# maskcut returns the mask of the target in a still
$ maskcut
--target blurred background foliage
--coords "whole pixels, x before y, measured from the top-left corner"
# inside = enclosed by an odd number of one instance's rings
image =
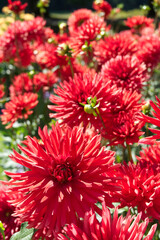
[[[69,12],[79,8],[91,8],[93,0],[55,0],[51,0],[50,2],[50,6],[49,11],[51,12],[60,11],[64,12]],[[116,7],[118,4],[123,3],[124,5],[124,10],[129,10],[137,8],[139,8],[140,5],[149,4],[150,1],[148,0],[108,0],[108,2],[113,6],[111,7]],[[36,5],[37,0],[22,0],[22,2],[27,2],[28,4],[28,9],[26,9],[28,13],[29,12],[32,11]],[[0,0],[0,9],[4,6],[8,5],[7,4],[7,0]]]

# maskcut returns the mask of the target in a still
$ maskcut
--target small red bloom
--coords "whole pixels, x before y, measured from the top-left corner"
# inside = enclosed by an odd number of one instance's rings
[[[85,45],[88,47],[90,47],[91,41],[92,43],[95,39],[96,40],[97,35],[100,34],[101,30],[106,28],[106,24],[104,20],[101,18],[97,16],[94,16],[83,23],[81,27],[80,27],[78,31],[77,30],[72,38],[71,36],[71,49],[72,47],[75,55],[76,55],[82,52],[82,46]]]
[[[27,73],[22,73],[18,75],[14,77],[15,78],[11,81],[13,82],[9,89],[10,90],[10,94],[11,98],[15,98],[14,97],[19,95],[23,95],[24,92],[33,92],[33,82],[31,78],[29,77]]]
[[[31,170],[23,173],[13,173],[5,172],[12,178],[8,184],[12,186],[12,191],[23,193],[23,197],[19,199],[12,201],[12,204],[18,207],[15,212],[15,216],[19,216],[21,222],[27,221],[29,228],[33,227],[37,229],[36,236],[37,238],[43,235],[52,239],[55,232],[59,232],[64,225],[77,222],[77,217],[83,217],[86,211],[98,201],[102,201],[103,197],[108,195],[107,192],[117,190],[117,189],[110,177],[106,177],[103,173],[111,170],[114,160],[114,152],[110,151],[106,151],[105,147],[101,149],[100,144],[101,137],[98,135],[88,138],[88,132],[86,136],[83,128],[79,127],[75,127],[72,129],[67,126],[62,128],[57,124],[48,132],[45,126],[43,130],[39,129],[39,134],[43,145],[33,138],[29,137],[25,140],[26,147],[18,146],[26,156],[22,155],[15,151],[11,158],[14,161],[30,169]],[[110,205],[111,201],[106,203]]]
[[[140,157],[137,157],[137,158],[140,163],[141,164],[145,167],[148,167],[153,169],[155,173],[159,173],[160,171],[160,146],[159,142],[155,142],[154,145],[149,146],[148,148],[144,148],[143,151],[140,151]]]
[[[18,14],[26,8],[28,4],[27,3],[23,4],[22,5],[21,1],[13,1],[12,3],[12,0],[8,0],[8,5],[9,3],[8,8],[16,14]]]
[[[149,224],[149,219],[147,218],[146,217],[145,221],[140,223],[141,217],[141,213],[138,214],[136,218],[135,214],[134,216],[130,216],[130,212],[128,212],[127,216],[123,217],[122,215],[118,217],[118,208],[116,208],[114,212],[113,219],[112,218],[110,212],[103,202],[102,209],[102,219],[100,223],[97,219],[96,214],[91,210],[92,211],[86,213],[83,222],[76,226],[75,224],[71,224],[64,227],[63,234],[59,234],[57,237],[57,240],[65,240],[69,239],[76,240],[92,240],[90,239],[97,240],[142,240],[142,238],[145,240],[152,240],[153,237],[156,230],[157,224],[153,225],[146,237],[144,239],[143,237],[147,228],[148,222]]]
[[[141,130],[145,123],[139,119],[139,114],[138,113],[133,111],[130,111],[126,113],[124,112],[119,112],[118,116],[109,120],[105,119],[105,124],[106,128],[102,133],[102,134],[106,139],[110,140],[110,145],[116,145],[120,144],[124,146],[126,144],[124,143],[131,145],[134,143],[138,143],[139,139],[139,137],[143,135],[145,133],[141,131]]]
[[[132,17],[127,19],[127,21],[125,21],[126,26],[128,26],[130,28],[134,29],[134,31],[140,31],[144,28],[146,27],[149,28],[147,27],[154,29],[153,20],[153,19],[145,17],[146,16],[134,16]]]
[[[0,84],[0,99],[4,96],[5,92],[4,91],[4,85],[2,84]]]
[[[68,20],[69,32],[71,36],[75,34],[76,31],[79,31],[79,27],[87,20],[93,17],[93,14],[91,10],[87,9],[79,9],[75,11],[70,15],[70,16]]]
[[[147,66],[147,68],[151,68],[151,69],[155,67],[160,61],[160,38],[156,35],[151,35],[147,36],[144,36],[140,37],[137,46],[137,52],[136,54],[140,61],[145,63]]]
[[[103,119],[105,127],[104,128],[102,133],[105,138],[109,140],[110,140],[110,145],[115,145],[120,144],[124,145],[124,143],[131,144],[135,143],[133,142],[138,142],[139,138],[143,133],[141,129],[145,123],[140,117],[141,115],[141,110],[143,103],[143,101],[141,101],[141,94],[138,94],[137,91],[131,92],[133,91],[128,91],[124,89],[123,91],[121,90],[116,98],[112,98],[110,104],[109,111],[105,111],[103,115]]]
[[[124,32],[125,33],[121,32],[122,33],[117,34],[114,36],[107,37],[103,40],[100,40],[98,44],[96,45],[94,53],[96,58],[100,65],[104,64],[105,63],[112,58],[114,58],[119,55],[121,56],[130,55],[132,56],[136,51],[137,49],[135,39],[131,34]]]
[[[9,240],[12,235],[20,229],[20,224],[17,218],[11,215],[14,213],[15,207],[11,205],[11,204],[9,201],[16,199],[20,197],[20,194],[17,192],[16,194],[8,191],[11,190],[6,186],[1,184],[0,187],[0,222],[1,220],[5,229],[5,239],[8,240]],[[1,233],[0,234],[0,240],[3,240]]]
[[[57,78],[55,74],[56,73],[54,73],[50,71],[46,72],[48,73],[41,73],[43,72],[34,75],[33,79],[33,83],[36,91],[37,91],[41,88],[43,88],[44,91],[45,89],[53,87],[53,85],[57,82]]]
[[[0,37],[0,56],[2,57],[2,61],[6,61],[8,62],[12,59],[15,61],[18,66],[22,66],[26,67],[27,66],[31,63],[33,55],[33,52],[32,45],[34,41],[41,42],[45,40],[45,33],[44,28],[45,22],[42,17],[37,17],[32,20],[28,21],[23,21],[23,22],[18,20],[16,21],[8,27],[7,31]]]
[[[150,104],[152,108],[153,108],[155,112],[152,111],[152,114],[155,118],[145,115],[143,115],[143,117],[144,121],[155,125],[158,127],[160,127],[160,100],[157,96],[156,98],[157,102],[155,103],[152,101],[150,101]],[[150,131],[156,134],[157,135],[155,135],[141,139],[139,142],[139,143],[150,144],[154,143],[156,139],[160,139],[160,130],[149,128]]]
[[[101,0],[102,1],[98,0],[99,1],[95,0],[93,3],[92,7],[94,7],[92,8],[99,12],[102,12],[103,13],[105,18],[107,18],[110,13],[111,13],[112,7],[107,1]]]
[[[115,84],[118,87],[124,88],[132,91],[137,90],[139,93],[142,88],[144,83],[148,79],[147,74],[147,70],[145,64],[140,62],[136,56],[124,55],[126,56],[117,56],[116,58],[112,58],[112,59],[102,66],[101,72],[105,81],[110,81],[111,85]]]
[[[2,114],[1,116],[2,124],[10,124],[5,128],[9,128],[13,126],[13,123],[19,119],[27,119],[29,115],[30,115],[34,112],[30,109],[33,109],[38,103],[38,99],[37,101],[38,96],[37,94],[31,93],[25,93],[22,95],[18,95],[20,96],[15,97],[9,102],[5,104],[5,109],[2,109]]]
[[[116,176],[117,178],[118,176],[120,180],[118,182],[122,189],[119,194],[119,198],[118,202],[120,202],[121,207],[128,206],[132,207],[136,207],[137,205],[138,211],[138,212],[142,212],[142,218],[149,217],[151,221],[152,220],[156,219],[160,222],[160,174],[155,172],[154,171],[151,166],[145,167],[142,165],[138,163],[136,165],[130,162],[129,165],[122,165],[120,170],[120,167],[119,170],[119,174],[117,171]],[[118,198],[118,193],[117,196]]]
[[[57,113],[50,114],[50,117],[61,119],[63,123],[68,123],[70,126],[79,125],[82,121],[85,127],[90,123],[94,126],[100,130],[102,126],[101,120],[99,116],[92,113],[96,113],[96,109],[95,111],[94,108],[96,104],[100,114],[103,119],[103,115],[109,108],[109,99],[114,98],[115,100],[115,95],[117,94],[117,90],[115,88],[111,88],[109,84],[103,84],[103,78],[99,75],[89,72],[83,74],[75,75],[73,79],[68,82],[65,81],[56,89],[54,91],[57,95],[51,95],[50,99],[52,103],[57,105],[50,105],[49,108]],[[95,98],[95,101],[92,106],[91,100],[92,102]]]

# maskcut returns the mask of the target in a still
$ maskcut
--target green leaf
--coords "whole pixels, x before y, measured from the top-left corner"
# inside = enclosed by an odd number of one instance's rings
[[[28,229],[26,228],[28,224],[27,222],[23,223],[22,223],[20,231],[12,235],[13,236],[9,239],[12,240],[32,240],[32,239],[34,232],[34,228]]]
[[[3,240],[5,240],[5,235],[4,230],[5,230],[3,226],[3,224],[0,220],[0,233],[2,234],[3,238]]]

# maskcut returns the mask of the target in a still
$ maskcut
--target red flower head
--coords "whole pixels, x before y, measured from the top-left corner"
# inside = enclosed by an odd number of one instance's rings
[[[31,170],[23,173],[12,173],[6,172],[12,179],[8,182],[12,187],[13,191],[23,193],[23,197],[12,202],[12,204],[18,207],[15,213],[15,216],[19,216],[21,222],[27,221],[29,225],[29,228],[33,227],[37,229],[37,238],[43,234],[47,237],[51,237],[52,240],[54,232],[58,232],[67,223],[77,223],[77,217],[83,217],[86,211],[88,211],[92,205],[98,201],[102,201],[103,196],[108,195],[107,191],[113,191],[117,189],[110,177],[105,177],[103,173],[111,171],[114,160],[114,152],[108,151],[104,148],[100,148],[100,142],[101,138],[98,134],[92,138],[88,138],[88,133],[85,135],[83,128],[79,127],[75,127],[72,129],[66,126],[62,129],[57,123],[48,134],[47,128],[45,126],[43,130],[39,129],[39,135],[44,145],[40,144],[34,138],[28,137],[25,143],[28,147],[19,147],[26,156],[22,155],[15,151],[11,158],[14,161],[30,169]],[[110,205],[110,202],[106,203]]]
[[[147,66],[147,68],[151,68],[151,69],[155,67],[160,61],[160,40],[158,36],[156,35],[150,35],[148,36],[143,36],[140,38],[139,39],[137,46],[138,49],[137,54],[136,54],[140,61],[144,62]]]
[[[75,55],[76,55],[83,51],[82,46],[84,46],[84,45],[89,48],[92,46],[90,45],[92,41],[96,40],[96,38],[103,28],[103,31],[106,27],[106,24],[103,19],[97,16],[94,16],[83,23],[81,27],[75,33],[73,37],[71,37],[71,42],[70,44],[73,49]]]
[[[116,208],[114,212],[113,219],[112,218],[110,212],[103,202],[102,209],[102,219],[100,223],[97,219],[96,215],[93,211],[87,212],[85,215],[84,221],[80,224],[77,227],[75,224],[71,224],[67,226],[64,227],[63,234],[59,234],[57,238],[57,240],[66,240],[70,239],[75,240],[127,240],[142,240],[142,238],[145,240],[152,240],[154,234],[156,230],[157,224],[153,225],[146,237],[144,239],[143,237],[147,228],[148,222],[149,224],[149,220],[147,217],[144,222],[140,223],[141,217],[141,213],[138,214],[137,217],[133,216],[130,215],[129,211],[126,217],[122,216],[118,217],[118,208]]]
[[[142,30],[144,27],[145,29],[145,27],[154,29],[153,20],[153,19],[145,17],[146,16],[134,16],[132,17],[127,19],[127,21],[125,21],[126,26],[127,26],[136,32],[138,31],[138,32]]]
[[[24,92],[33,92],[33,83],[32,78],[31,80],[27,73],[23,73],[19,74],[20,75],[14,77],[13,82],[9,89],[10,89],[10,94],[11,98],[15,98],[14,97],[19,95],[23,95]]]
[[[140,131],[142,127],[145,123],[144,121],[140,119],[143,102],[144,101],[140,102],[141,98],[141,94],[138,94],[135,90],[134,92],[130,91],[125,90],[121,90],[116,99],[112,98],[110,104],[110,113],[109,111],[105,111],[103,115],[103,119],[105,127],[102,133],[105,138],[109,140],[110,140],[110,144],[114,144],[115,145],[120,144],[124,145],[124,143],[131,144],[135,143],[133,142],[138,142],[139,138],[139,137],[144,133]]]
[[[20,194],[17,192],[16,194],[8,191],[11,190],[6,186],[1,184],[0,187],[0,219],[2,222],[5,229],[5,239],[8,240],[9,240],[12,235],[20,229],[20,224],[17,218],[11,215],[14,213],[15,207],[11,205],[11,204],[9,201],[16,199],[20,197]],[[0,240],[4,239],[3,238],[0,232]]]
[[[137,90],[139,93],[142,88],[145,81],[147,81],[147,70],[145,64],[140,62],[137,58],[138,57],[134,56],[127,55],[125,56],[117,56],[116,58],[112,58],[112,59],[102,66],[101,72],[105,81],[110,81],[112,86],[114,83],[118,87],[124,88],[132,91]]]
[[[43,73],[41,72],[37,74],[34,75],[33,80],[33,81],[36,91],[39,91],[40,88],[43,88],[43,90],[47,89],[51,87],[53,87],[53,85],[57,82],[57,78],[55,74],[56,73],[54,73],[50,71],[46,72],[48,73]]]
[[[79,27],[87,20],[93,17],[93,14],[91,10],[87,9],[79,9],[75,11],[74,11],[70,16],[68,20],[69,32],[71,36],[77,31],[79,31]]]
[[[149,148],[144,148],[143,151],[140,152],[140,157],[137,157],[137,158],[140,163],[141,164],[145,167],[148,167],[153,169],[155,173],[156,173],[160,172],[160,146],[159,142],[155,142],[155,144],[148,147]]]
[[[103,13],[105,18],[107,18],[110,13],[112,9],[112,7],[107,1],[101,0],[95,0],[93,3],[93,7],[92,5],[93,9],[94,9],[99,12],[102,12]]]
[[[97,107],[102,118],[108,106],[110,98],[114,98],[117,93],[116,89],[109,86],[111,85],[103,84],[103,80],[101,76],[93,74],[89,72],[82,75],[75,75],[73,79],[68,82],[64,81],[58,88],[54,90],[56,94],[51,96],[50,99],[52,103],[57,105],[50,105],[48,108],[58,113],[49,114],[52,118],[62,119],[63,123],[68,123],[70,126],[79,125],[82,121],[85,127],[90,123],[96,128],[100,129],[102,127],[102,123],[96,111]]]
[[[4,85],[2,84],[0,84],[0,99],[4,96],[5,92],[4,91]]]
[[[26,8],[28,4],[27,3],[23,4],[22,5],[21,1],[13,1],[12,3],[12,0],[8,0],[8,5],[9,3],[8,8],[16,14],[18,14]]]
[[[42,17],[37,17],[32,20],[28,21],[16,21],[8,27],[7,31],[0,37],[0,54],[2,58],[2,61],[8,61],[8,62],[12,59],[19,65],[21,65],[25,67],[29,65],[32,59],[33,55],[32,45],[34,41],[42,42],[45,38],[45,33],[44,28],[45,22]]]
[[[134,143],[138,143],[139,139],[139,137],[143,135],[145,133],[141,131],[141,130],[144,125],[144,122],[139,119],[139,115],[136,111],[136,113],[133,111],[129,111],[128,113],[120,112],[119,113],[115,118],[113,118],[107,122],[107,120],[105,124],[106,128],[102,133],[104,137],[105,138],[109,140],[110,140],[110,145],[116,145],[120,144],[124,146],[126,144],[124,143],[131,145]]]
[[[156,98],[157,102],[155,103],[152,101],[150,101],[150,104],[152,108],[153,108],[155,112],[152,111],[152,113],[155,118],[145,115],[143,115],[143,117],[144,121],[155,125],[158,127],[160,127],[160,100],[157,96]],[[150,144],[154,143],[156,139],[160,139],[160,130],[154,129],[149,128],[150,131],[156,134],[156,135],[151,136],[146,138],[141,139],[139,142],[139,143]]]
[[[138,212],[142,212],[142,218],[144,219],[146,216],[152,218],[149,220],[153,220],[156,219],[160,222],[160,173],[154,173],[152,167],[144,167],[140,164],[135,165],[135,164],[130,162],[129,165],[122,165],[120,170],[119,168],[119,175],[117,172],[116,177],[119,177],[120,180],[118,182],[122,189],[119,194],[119,198],[118,202],[120,202],[121,207],[127,206],[136,207],[137,205],[138,211]],[[117,196],[118,198],[118,193]]]
[[[135,39],[131,34],[124,32],[119,33],[121,34],[116,34],[115,36],[111,36],[104,39],[105,40],[100,40],[98,44],[96,45],[94,54],[98,61],[100,65],[105,63],[112,58],[114,58],[118,55],[122,56],[129,55],[133,55],[136,51],[137,49]]]
[[[18,95],[20,96],[15,97],[9,102],[5,104],[5,109],[2,109],[2,114],[1,116],[2,124],[10,124],[5,128],[9,128],[12,127],[14,122],[15,122],[19,119],[27,119],[29,115],[30,115],[34,112],[30,109],[33,109],[38,103],[38,99],[37,101],[38,96],[37,94],[31,93],[25,93],[22,95]]]

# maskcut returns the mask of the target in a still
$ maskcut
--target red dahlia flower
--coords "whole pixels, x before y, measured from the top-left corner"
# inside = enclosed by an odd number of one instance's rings
[[[120,144],[124,146],[127,144],[131,145],[134,143],[138,143],[139,139],[140,136],[144,134],[141,130],[145,123],[139,119],[139,114],[137,112],[131,111],[130,111],[127,113],[120,111],[116,117],[115,118],[113,117],[110,119],[106,119],[105,124],[106,127],[102,133],[103,137],[109,140],[110,140],[110,145],[116,145]]]
[[[64,227],[63,234],[59,234],[57,238],[57,240],[65,240],[69,239],[76,240],[128,240],[142,240],[152,240],[153,237],[156,230],[157,224],[153,225],[146,237],[144,239],[143,237],[147,228],[148,222],[149,224],[149,219],[147,218],[146,217],[145,221],[140,223],[141,217],[141,213],[138,214],[137,217],[133,216],[132,217],[128,211],[128,213],[126,217],[122,216],[118,217],[118,209],[116,208],[114,212],[113,219],[112,218],[110,212],[103,202],[102,209],[102,219],[100,223],[97,219],[96,214],[92,211],[91,211],[85,214],[85,217],[83,222],[78,226],[74,225],[76,224],[71,224]]]
[[[8,5],[9,3],[8,8],[16,14],[18,14],[26,8],[28,4],[27,3],[23,4],[22,5],[21,1],[13,1],[12,3],[12,0],[8,0]]]
[[[73,12],[70,16],[68,20],[69,32],[71,36],[77,31],[79,31],[79,27],[87,20],[93,17],[93,14],[91,10],[87,9],[83,8],[85,9],[79,9]]]
[[[130,34],[123,32],[119,33],[114,36],[107,37],[103,40],[100,40],[98,44],[96,45],[94,53],[96,58],[100,65],[105,63],[111,59],[112,58],[114,58],[119,55],[122,56],[128,55],[132,55],[136,52],[137,48],[135,38]]]
[[[109,107],[109,99],[114,98],[117,93],[116,88],[111,88],[109,84],[104,84],[101,76],[96,74],[91,74],[93,73],[89,72],[82,75],[75,75],[73,79],[68,82],[65,81],[56,89],[54,91],[56,95],[51,95],[50,101],[57,105],[50,105],[49,108],[57,113],[49,114],[53,118],[62,119],[62,123],[66,123],[70,125],[70,126],[79,125],[82,121],[85,127],[90,123],[96,128],[100,129],[102,127],[102,123],[100,118],[96,112],[96,105],[98,109],[101,117],[103,118],[103,114],[106,112]]]
[[[141,113],[141,109],[143,104],[143,100],[141,100],[141,94],[138,94],[137,91],[131,92],[133,91],[128,91],[124,89],[119,92],[116,97],[110,100],[109,111],[105,111],[103,114],[103,119],[105,127],[104,128],[102,133],[105,138],[109,140],[110,140],[110,144],[120,144],[124,145],[125,141],[128,144],[133,144],[134,142],[138,142],[139,138],[143,133],[141,129],[145,122],[141,119],[140,120]]]
[[[140,163],[141,164],[145,167],[148,167],[153,169],[155,173],[156,173],[160,172],[160,146],[159,142],[155,142],[155,144],[148,147],[149,148],[144,148],[143,151],[140,151],[140,157],[137,157],[137,158]]]
[[[155,112],[152,111],[152,113],[155,118],[145,115],[143,115],[143,117],[144,121],[155,125],[158,127],[160,127],[160,100],[157,96],[156,98],[157,102],[155,103],[152,101],[150,101],[150,104],[152,108],[153,108]],[[160,139],[160,130],[149,128],[150,131],[156,134],[157,135],[155,135],[141,139],[139,142],[139,143],[150,144],[154,143],[156,139]]]
[[[129,163],[129,165],[122,165],[121,168],[116,174],[116,177],[119,177],[118,183],[121,187],[122,189],[119,194],[119,198],[120,206],[123,207],[125,206],[136,207],[138,208],[138,212],[142,212],[142,216],[143,220],[146,216],[149,217],[151,221],[152,220],[156,219],[160,222],[160,173],[157,173],[153,171],[152,167],[148,166],[149,167],[144,167],[144,166],[138,163],[138,164]],[[118,193],[116,196],[118,197]]]
[[[137,46],[137,54],[136,54],[140,61],[145,63],[147,66],[147,68],[151,68],[151,69],[155,67],[160,61],[160,38],[156,35],[151,35],[147,36],[144,36],[140,37]]]
[[[4,91],[4,85],[2,84],[0,84],[0,99],[4,96],[5,92]]]
[[[106,27],[106,24],[104,20],[101,18],[97,16],[94,16],[83,23],[81,27],[75,33],[73,37],[71,37],[71,47],[73,50],[75,55],[76,55],[82,52],[82,46],[84,46],[84,45],[89,48],[92,41],[96,40],[96,38],[103,28],[103,31]]]
[[[11,84],[9,88],[10,90],[10,94],[11,98],[14,98],[16,96],[21,95],[25,92],[33,92],[33,83],[32,78],[31,80],[27,73],[22,73],[14,77],[12,85]]]
[[[20,65],[25,66],[25,67],[29,65],[32,59],[33,55],[32,45],[34,41],[42,42],[46,38],[44,28],[45,22],[42,17],[37,17],[32,20],[28,21],[16,21],[8,27],[7,31],[0,37],[0,56],[2,57],[2,61],[8,61],[8,62],[12,59],[16,61]]]
[[[125,21],[126,26],[128,26],[130,28],[134,29],[136,31],[141,30],[146,27],[148,28],[148,27],[153,29],[154,27],[153,23],[153,19],[145,17],[146,16],[134,16],[129,18],[128,17],[127,21]]]
[[[31,93],[25,93],[23,94],[13,98],[11,101],[6,103],[5,105],[5,109],[2,109],[2,114],[1,116],[2,124],[10,124],[5,128],[9,128],[12,127],[14,122],[15,122],[19,119],[27,119],[29,115],[30,115],[34,112],[30,109],[33,109],[38,103],[38,99],[37,101],[38,96],[37,94]]]
[[[9,201],[16,199],[21,196],[20,195],[18,192],[16,194],[8,191],[11,190],[6,186],[1,184],[0,187],[0,222],[1,220],[5,229],[5,239],[8,240],[9,240],[12,235],[20,229],[20,224],[17,218],[11,215],[14,213],[15,207],[11,205],[11,204]],[[3,240],[1,233],[0,234],[0,240]]]
[[[124,88],[132,91],[137,90],[139,93],[142,88],[145,81],[147,81],[147,70],[145,64],[140,62],[137,58],[138,57],[134,56],[127,55],[125,56],[117,56],[116,58],[112,58],[112,59],[102,66],[101,72],[105,81],[110,81],[111,85],[115,84],[118,87]]]
[[[37,74],[34,75],[33,80],[34,86],[37,92],[38,91],[39,91],[40,88],[43,88],[43,90],[47,89],[51,87],[57,82],[57,78],[55,74],[56,73],[54,73],[50,71],[46,72],[48,73],[43,73],[41,72]]]
[[[12,191],[23,193],[23,197],[19,199],[12,201],[12,204],[18,207],[15,213],[15,216],[19,216],[21,222],[27,221],[29,228],[33,227],[37,229],[36,236],[38,239],[43,234],[47,237],[53,237],[54,233],[60,231],[63,226],[68,223],[77,223],[77,217],[83,217],[86,211],[98,201],[102,201],[103,197],[108,195],[107,191],[113,191],[117,189],[110,177],[105,177],[104,174],[111,170],[114,160],[114,152],[108,151],[104,148],[100,148],[100,142],[101,138],[98,134],[92,138],[88,138],[88,132],[86,136],[82,127],[75,127],[72,129],[67,126],[61,128],[57,123],[48,134],[47,128],[45,126],[43,130],[39,129],[39,135],[43,144],[41,144],[36,140],[34,138],[28,137],[25,143],[27,147],[19,147],[26,156],[22,155],[15,151],[11,158],[14,161],[30,169],[31,170],[23,173],[13,173],[5,172],[12,178],[8,184],[12,186]],[[111,201],[106,203],[110,205]]]
[[[99,12],[102,12],[103,13],[105,18],[107,18],[110,13],[112,9],[111,5],[106,1],[102,0],[95,0],[93,3],[92,7],[94,7],[92,8]]]

